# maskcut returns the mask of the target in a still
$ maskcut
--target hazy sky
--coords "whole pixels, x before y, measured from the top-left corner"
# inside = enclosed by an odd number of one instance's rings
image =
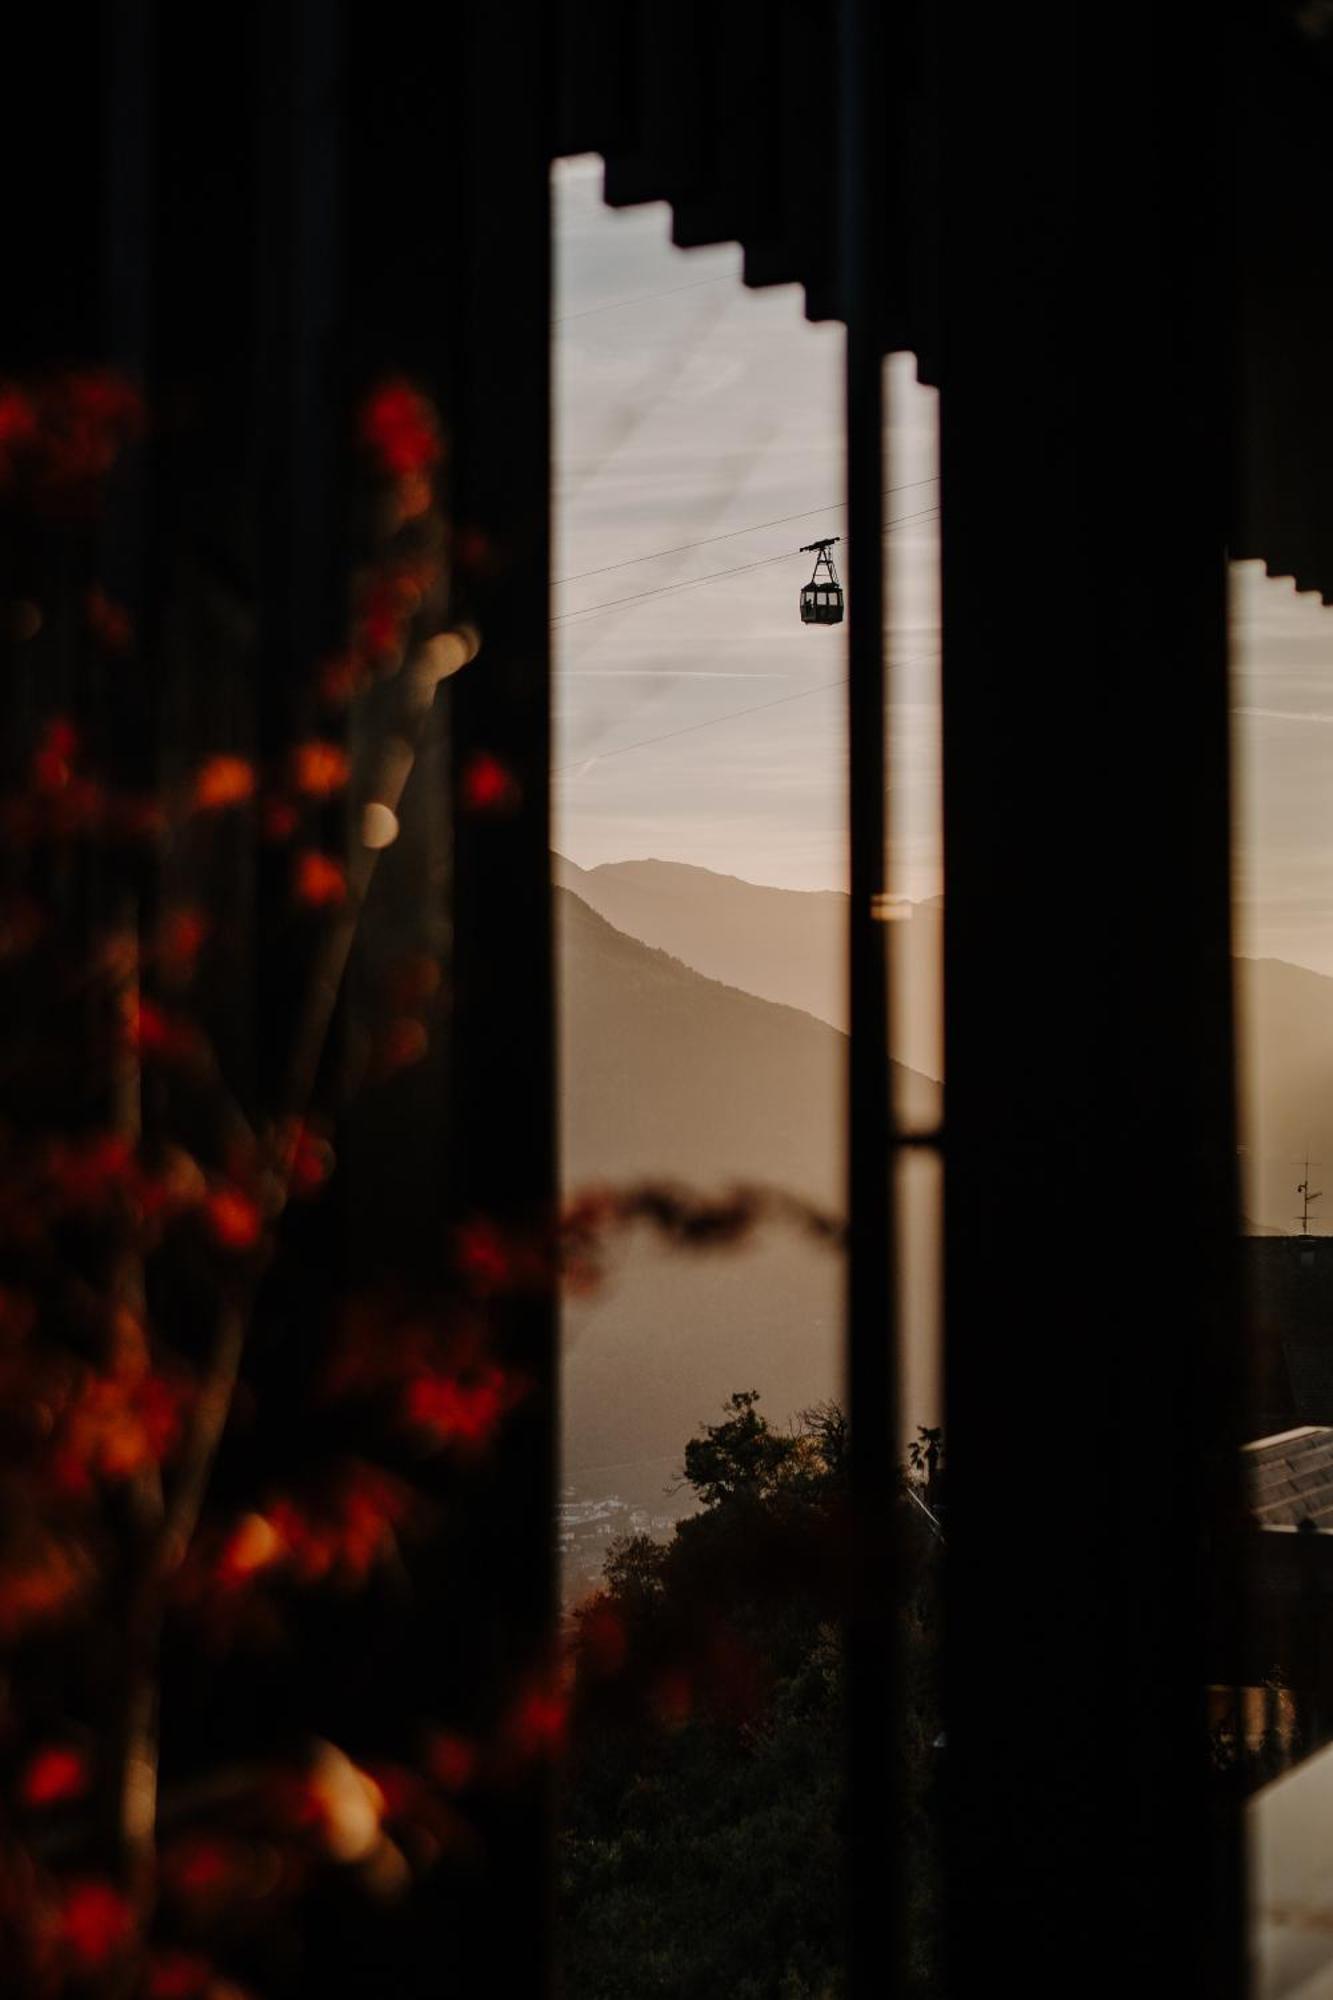
[[[648,855],[691,861],[750,879],[803,888],[845,887],[843,629],[801,627],[796,600],[812,564],[799,544],[842,532],[841,328],[807,323],[799,287],[746,292],[735,246],[682,253],[671,248],[665,205],[610,212],[601,201],[601,163],[587,158],[557,167],[557,580],[557,845],[580,864]],[[887,538],[894,560],[895,644],[903,661],[895,720],[904,815],[899,891],[919,897],[938,890],[937,626],[935,564],[934,400],[905,364],[892,364],[899,423],[891,440],[889,515],[918,515]]]
[[[811,560],[794,553],[801,542],[841,531],[841,328],[807,323],[799,287],[746,292],[735,246],[682,253],[671,248],[665,205],[611,212],[601,201],[601,162],[584,158],[556,168],[557,238],[557,845],[580,864],[650,855],[689,861],[754,880],[804,888],[845,887],[842,630],[801,627],[795,601]],[[1333,612],[1248,563],[1233,570],[1234,697],[1237,756],[1236,904],[1241,948],[1333,972]],[[937,892],[939,879],[937,693],[938,657],[935,395],[916,384],[910,358],[890,362],[889,516],[919,515],[888,536],[895,700],[892,727],[898,821],[895,888],[915,898]],[[1151,727],[1151,691],[1145,688],[1143,726]]]
[[[1333,614],[1313,593],[1298,594],[1290,581],[1266,578],[1258,562],[1232,566],[1232,637],[1237,806],[1236,882],[1239,943],[1250,954],[1284,958],[1333,974]]]

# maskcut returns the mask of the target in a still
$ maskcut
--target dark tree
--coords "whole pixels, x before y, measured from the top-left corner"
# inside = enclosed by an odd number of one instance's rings
[[[726,1991],[749,2000],[829,2000],[843,1993],[842,1821],[845,1742],[841,1614],[847,1502],[847,1424],[836,1405],[807,1411],[790,1432],[770,1427],[749,1390],[731,1396],[722,1422],[708,1426],[684,1448],[684,1477],[702,1503],[664,1545],[642,1535],[621,1538],[608,1552],[604,1588],[575,1613],[571,1756],[562,1845],[566,1990],[584,2000],[657,1993],[698,2000]],[[932,1796],[940,1733],[935,1694],[939,1531],[919,1505],[921,1479],[914,1471],[904,1481],[901,1546],[907,1570],[905,1646],[909,1700],[904,1733],[914,1994],[935,1993],[937,1899],[933,1871]]]

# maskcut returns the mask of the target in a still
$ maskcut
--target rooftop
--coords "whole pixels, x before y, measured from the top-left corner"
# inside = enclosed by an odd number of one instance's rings
[[[1316,1528],[1333,1530],[1333,1426],[1305,1426],[1257,1441],[1245,1447],[1246,1471],[1253,1515],[1264,1528],[1295,1529],[1308,1519]]]

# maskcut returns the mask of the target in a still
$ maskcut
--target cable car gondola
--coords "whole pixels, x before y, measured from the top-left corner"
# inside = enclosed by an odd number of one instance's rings
[[[803,624],[835,625],[842,622],[844,615],[844,597],[830,552],[831,548],[841,538],[834,536],[802,547],[801,553],[815,552],[816,560],[810,581],[802,590],[800,596],[800,614]],[[826,574],[821,578],[821,568]]]

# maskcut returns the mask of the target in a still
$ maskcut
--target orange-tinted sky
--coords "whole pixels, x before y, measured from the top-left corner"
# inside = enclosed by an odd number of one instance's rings
[[[802,889],[845,886],[842,632],[800,626],[796,596],[811,567],[798,545],[842,530],[841,329],[806,322],[799,288],[746,292],[735,246],[682,253],[670,247],[665,206],[613,212],[602,203],[599,161],[565,161],[556,171],[558,263],[557,330],[557,621],[559,676],[557,844],[581,864],[650,855]],[[937,804],[934,401],[905,360],[892,366],[896,410],[888,514],[909,519],[893,533],[895,642],[902,661],[896,714],[905,805],[902,892],[927,896],[938,889]]]
[[[806,322],[798,287],[746,292],[735,245],[683,253],[672,248],[664,205],[611,212],[602,202],[599,160],[562,161],[555,173],[557,248],[557,844],[580,864],[647,856],[682,860],[784,887],[845,886],[842,633],[799,625],[795,601],[809,561],[795,552],[801,542],[841,531],[841,329]],[[1234,716],[1237,752],[1236,859],[1238,942],[1250,954],[1283,957],[1333,975],[1333,612],[1247,563],[1233,570]],[[898,890],[916,899],[939,890],[935,396],[918,385],[908,356],[889,363],[888,515],[904,522],[886,541],[891,570]],[[1041,617],[1041,580],[1036,571],[1015,590],[1016,616]],[[1152,687],[1143,687],[1143,727],[1152,727]],[[1079,633],[1070,632],[1071,669],[1076,669]],[[1040,875],[1021,889],[1040,900]]]

